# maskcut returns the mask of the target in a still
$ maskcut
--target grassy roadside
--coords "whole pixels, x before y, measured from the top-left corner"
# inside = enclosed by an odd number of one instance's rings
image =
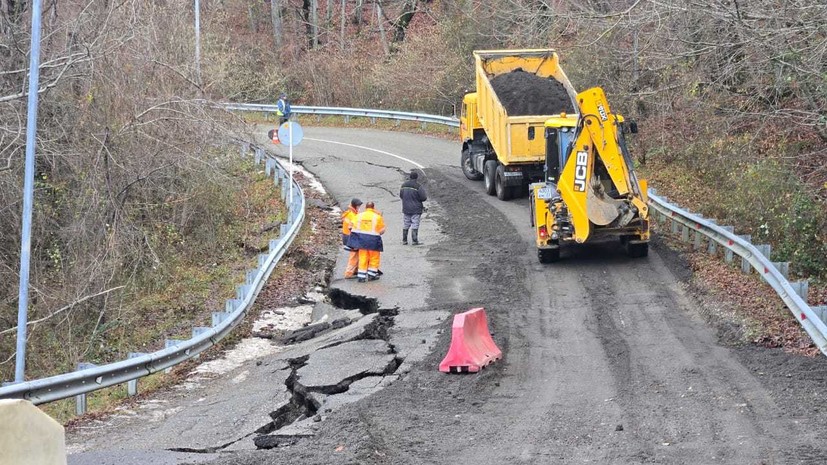
[[[668,247],[681,253],[693,272],[691,282],[693,293],[704,302],[704,316],[719,329],[719,334],[725,342],[736,344],[750,343],[772,348],[782,348],[788,352],[806,355],[817,355],[819,351],[772,288],[755,274],[745,275],[740,271],[737,260],[731,264],[700,251],[693,251],[690,245],[670,236],[669,231],[659,231],[653,222],[653,228]],[[670,202],[719,220],[719,224],[735,225],[737,234],[753,234],[752,243],[772,243],[774,261],[792,260],[793,280],[808,277],[810,281],[809,305],[824,305],[827,301],[827,272],[818,273],[820,260],[825,257],[809,256],[804,267],[796,267],[796,257],[802,254],[819,254],[818,237],[806,228],[811,227],[813,218],[799,218],[795,215],[786,216],[792,224],[781,226],[786,230],[806,222],[809,226],[798,227],[799,240],[806,240],[807,235],[817,244],[805,248],[790,244],[790,234],[783,234],[780,242],[773,240],[775,235],[746,218],[745,209],[760,218],[766,206],[750,201],[743,192],[725,192],[723,186],[705,182],[704,175],[680,163],[668,162],[662,158],[652,157],[638,170],[661,195],[668,197]],[[795,194],[781,196],[795,209]],[[775,185],[776,179],[759,179],[757,184]],[[802,187],[793,185],[781,192],[796,192]],[[776,171],[776,175],[783,176],[786,182],[794,182],[782,171]],[[745,205],[741,210],[733,210],[733,206]]]
[[[163,348],[164,338],[189,339],[193,326],[210,326],[212,312],[223,307],[225,300],[234,296],[235,286],[243,281],[245,270],[255,268],[258,253],[267,249],[268,241],[279,232],[270,226],[284,220],[285,210],[272,179],[249,159],[242,159],[229,174],[238,186],[222,195],[228,202],[215,206],[226,210],[210,236],[213,242],[205,247],[209,252],[202,252],[199,241],[206,239],[196,231],[182,232],[179,236],[158,226],[162,234],[175,237],[157,248],[163,263],[153,273],[143,276],[127,289],[122,302],[107,319],[106,327],[93,336],[93,350],[87,351],[84,361],[103,364],[125,359],[128,352],[151,352]],[[87,396],[88,412],[93,415],[97,412],[108,411],[127,398],[125,384],[93,392]],[[70,422],[75,416],[74,398],[43,405],[43,410],[61,423]],[[80,348],[49,346],[60,359],[49,364],[61,372],[70,371]],[[155,374],[139,379],[141,394],[173,384],[177,377],[176,370],[171,375]],[[29,376],[33,378],[54,374],[30,371]],[[50,348],[38,347],[32,352],[36,357]]]

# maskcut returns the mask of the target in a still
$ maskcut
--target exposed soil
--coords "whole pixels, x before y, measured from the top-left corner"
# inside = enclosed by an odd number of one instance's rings
[[[545,78],[518,69],[511,72],[498,75],[491,79],[491,83],[494,90],[509,116],[544,115],[558,114],[562,112],[574,113],[572,103],[564,86],[553,78]]]

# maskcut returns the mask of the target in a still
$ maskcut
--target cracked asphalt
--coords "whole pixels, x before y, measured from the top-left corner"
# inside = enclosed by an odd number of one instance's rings
[[[215,383],[216,409],[166,407],[160,425],[172,425],[176,417],[200,417],[208,431],[213,423],[238,421],[240,426],[220,444],[255,435],[249,417],[272,416],[276,406],[295,403],[296,395],[284,386],[309,378],[301,403],[316,395],[313,405],[286,424],[262,429],[266,450],[230,446],[216,453],[194,454],[198,435],[171,442],[194,445],[170,447],[136,430],[100,428],[95,444],[122,444],[136,454],[158,458],[144,463],[195,463],[201,459],[230,464],[333,463],[419,464],[424,463],[724,463],[728,464],[827,463],[824,381],[827,375],[825,358],[806,358],[754,347],[730,347],[719,343],[715,329],[699,317],[698,304],[683,283],[689,271],[677,255],[655,243],[647,259],[628,259],[616,243],[604,243],[568,250],[557,265],[540,265],[532,245],[525,197],[508,203],[485,195],[481,183],[466,180],[459,169],[457,142],[409,134],[360,129],[307,128],[305,141],[294,152],[295,159],[319,178],[341,206],[352,197],[376,201],[388,224],[382,280],[364,284],[341,280],[344,253],[340,254],[331,285],[347,295],[375,298],[378,310],[337,331],[347,331],[365,319],[386,319],[382,334],[358,338],[355,345],[340,337],[330,350],[320,341],[308,341],[291,356],[265,356],[245,368],[249,375],[230,391]],[[435,370],[449,343],[450,314],[483,305],[504,359],[475,375],[445,375]],[[424,247],[401,246],[397,236],[401,223],[401,207],[394,195],[409,168],[423,166],[431,199],[423,223]],[[108,457],[92,446],[69,463],[107,463]],[[336,347],[349,358],[347,364],[327,358]],[[347,387],[325,379],[328,375],[353,381]],[[180,430],[158,425],[173,435]],[[169,458],[171,447],[182,452]]]

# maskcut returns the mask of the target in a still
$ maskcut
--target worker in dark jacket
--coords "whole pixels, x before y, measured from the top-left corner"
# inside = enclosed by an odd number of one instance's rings
[[[424,187],[417,182],[418,177],[418,173],[412,170],[409,176],[409,180],[402,184],[399,195],[402,200],[403,208],[403,245],[408,245],[408,231],[411,230],[412,245],[420,245],[418,237],[418,231],[423,210],[423,202],[427,200],[427,193]]]

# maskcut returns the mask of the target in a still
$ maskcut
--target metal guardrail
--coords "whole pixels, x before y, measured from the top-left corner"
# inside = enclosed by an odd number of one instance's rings
[[[346,120],[352,117],[359,117],[375,119],[390,119],[400,121],[417,121],[425,124],[430,123],[443,125],[451,127],[459,127],[459,120],[453,117],[442,116],[419,113],[369,109],[340,107],[302,106],[291,106],[293,113],[299,114],[344,116]],[[268,104],[254,104],[229,103],[225,104],[217,104],[218,107],[231,111],[255,111],[272,114],[276,112],[276,105]]]
[[[305,199],[300,186],[294,180],[293,199],[287,199],[289,178],[288,171],[275,159],[267,157],[263,149],[244,143],[242,154],[253,153],[257,164],[264,161],[266,174],[274,176],[275,183],[281,185],[281,194],[288,206],[287,223],[281,225],[280,238],[269,241],[269,254],[261,254],[258,258],[258,268],[247,271],[245,283],[237,287],[237,297],[227,301],[225,311],[212,314],[212,328],[193,328],[193,338],[186,340],[167,340],[165,349],[148,354],[131,354],[126,360],[101,366],[80,363],[79,371],[10,385],[0,388],[0,399],[13,398],[27,399],[35,404],[39,404],[79,395],[77,409],[79,414],[85,412],[85,393],[123,383],[130,382],[129,393],[133,396],[137,391],[134,380],[169,368],[193,357],[216,344],[241,322],[277,264],[299,232],[305,216]]]
[[[770,245],[752,245],[749,236],[735,235],[733,227],[716,225],[714,220],[710,220],[669,203],[666,198],[657,196],[655,189],[649,189],[649,204],[658,219],[662,222],[672,221],[672,233],[680,233],[684,241],[693,240],[695,249],[703,248],[703,238],[707,238],[707,249],[710,253],[717,254],[718,245],[723,248],[726,261],[731,262],[736,254],[742,259],[741,270],[746,273],[755,270],[776,292],[822,353],[827,355],[827,326],[825,322],[827,315],[827,306],[810,307],[807,302],[807,281],[791,283],[786,277],[790,263],[782,262],[771,262],[770,257]],[[690,238],[690,231],[694,234],[694,238]]]

